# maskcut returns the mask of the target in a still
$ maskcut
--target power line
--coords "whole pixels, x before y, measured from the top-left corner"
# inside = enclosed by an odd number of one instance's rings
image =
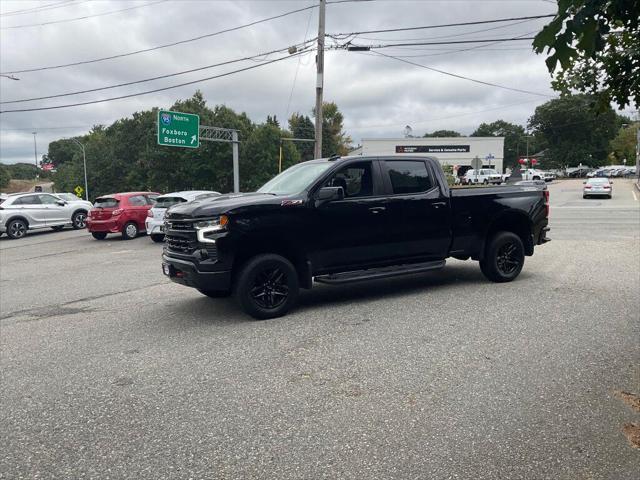
[[[76,0],[64,0],[64,1],[42,5],[37,6],[26,9],[20,10],[11,11],[11,12],[0,13],[0,17],[15,16],[31,13],[39,13],[46,10],[51,10],[68,6],[68,4],[76,2]]]
[[[476,79],[438,69],[393,56],[375,51],[373,53],[377,55],[392,59],[442,74],[476,83],[522,93],[552,98],[554,96],[546,94],[515,88]]]
[[[4,101],[0,101],[0,104],[7,104],[20,103],[70,96],[116,88],[163,79],[195,72],[217,67],[254,59],[260,57],[265,57],[272,54],[287,51],[290,46],[257,54],[252,56],[235,59],[182,71],[157,76],[139,80],[101,87],[46,96],[23,99]],[[309,40],[304,44],[300,44],[300,48],[306,48],[306,44],[314,40]]]
[[[154,0],[156,1],[149,2],[142,5],[138,5],[125,8],[124,9],[114,10],[97,14],[81,16],[67,19],[57,20],[39,23],[27,24],[10,26],[0,27],[0,29],[16,29],[40,26],[47,26],[47,25],[64,23],[92,18],[99,17],[145,7],[161,3],[167,2],[169,0]]]
[[[0,114],[7,113],[38,111],[49,110],[73,107],[94,104],[135,97],[177,88],[195,84],[223,77],[249,70],[257,68],[301,55],[307,52],[304,50],[299,52],[289,55],[232,71],[192,81],[165,87],[124,95],[97,100],[55,106],[8,110],[0,111]]]
[[[460,26],[484,24],[505,22],[529,19],[533,19],[554,17],[556,14],[547,14],[543,15],[506,18],[478,21],[456,23],[422,26],[387,29],[373,30],[342,33],[327,35],[333,38],[338,37],[350,37],[348,36],[376,33],[383,33],[418,30],[440,28]]]
[[[481,43],[490,43],[492,44],[510,41],[515,41],[532,40],[536,37],[524,37],[520,36],[516,37],[493,39],[458,40],[456,41],[426,42],[403,43],[371,45],[360,45],[348,43],[334,47],[334,49],[345,48],[354,48],[364,50],[370,50],[394,47],[416,46],[433,45],[447,45],[458,44]]]
[[[294,92],[300,66],[303,57],[298,57],[298,60],[291,89],[287,104],[287,107],[284,120],[286,121],[288,116],[293,95]],[[313,16],[313,11],[310,11],[309,17],[304,37],[304,42],[302,43],[306,45],[308,32],[310,27],[311,20]]]
[[[255,25],[287,16],[318,7],[314,5],[302,8],[289,11],[273,16],[261,19],[245,24],[202,35],[187,39],[161,45],[138,50],[126,53],[108,56],[95,59],[44,67],[37,67],[6,72],[1,72],[4,74],[11,74],[24,73],[63,68],[99,62],[148,52],[191,42],[231,32]]]

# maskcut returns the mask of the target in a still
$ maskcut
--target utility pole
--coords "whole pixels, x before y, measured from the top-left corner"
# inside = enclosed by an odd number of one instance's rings
[[[81,142],[74,138],[69,139],[74,142],[76,144],[82,149],[83,157],[84,178],[85,192],[85,199],[89,202],[88,193],[87,171],[86,164],[86,157],[85,146]]]
[[[34,157],[36,170],[35,175],[36,181],[38,178],[38,168],[37,151],[37,147],[36,138],[37,132],[33,131],[35,132],[32,132],[34,140]]]
[[[317,69],[316,94],[315,119],[315,158],[322,158],[322,134],[323,112],[323,84],[324,62],[325,21],[325,12],[326,0],[319,0],[319,20],[316,61]]]

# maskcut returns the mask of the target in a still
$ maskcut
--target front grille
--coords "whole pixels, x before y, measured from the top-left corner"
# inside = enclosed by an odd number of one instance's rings
[[[173,252],[185,254],[190,254],[194,252],[197,246],[196,241],[184,237],[171,235],[166,235],[165,239],[168,250]]]

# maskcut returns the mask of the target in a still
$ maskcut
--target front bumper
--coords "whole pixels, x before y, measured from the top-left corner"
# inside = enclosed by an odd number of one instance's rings
[[[173,281],[180,284],[194,288],[205,290],[222,291],[227,291],[231,289],[231,270],[208,272],[198,270],[194,263],[186,260],[182,260],[163,254],[162,258],[163,262],[163,273]]]

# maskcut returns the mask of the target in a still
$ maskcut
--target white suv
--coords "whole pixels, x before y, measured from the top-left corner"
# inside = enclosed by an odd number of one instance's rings
[[[465,173],[464,180],[464,184],[501,184],[503,181],[502,175],[498,173],[495,169],[481,169],[476,172],[476,170],[470,169]]]
[[[24,237],[27,231],[33,229],[51,228],[56,231],[61,230],[66,226],[71,226],[75,229],[85,228],[88,208],[85,202],[76,202],[70,203],[52,194],[46,193],[24,193],[10,195],[0,202],[0,235],[5,232],[12,240]]]

